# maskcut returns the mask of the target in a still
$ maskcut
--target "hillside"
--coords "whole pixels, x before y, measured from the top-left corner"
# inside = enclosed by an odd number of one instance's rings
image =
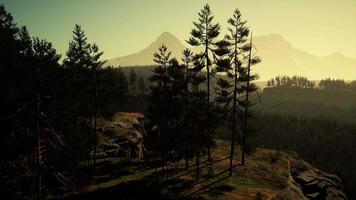
[[[185,169],[183,160],[168,163],[166,171],[167,177],[162,173],[159,163],[149,158],[141,159],[139,154],[131,154],[132,158],[118,157],[114,155],[107,155],[99,160],[94,174],[77,179],[74,185],[74,190],[68,199],[171,199],[218,199],[222,200],[235,199],[265,199],[276,200],[280,199],[291,200],[322,199],[345,199],[340,178],[334,175],[326,173],[316,169],[301,159],[293,152],[259,148],[248,155],[245,166],[240,166],[238,161],[234,162],[235,167],[232,177],[228,176],[228,170],[229,160],[227,156],[229,152],[229,142],[222,140],[216,140],[216,147],[213,151],[214,164],[213,166],[215,174],[208,177],[206,163],[201,160],[202,177],[199,181],[195,181],[195,163],[194,159],[189,160],[189,170]],[[111,146],[115,149],[119,146],[112,144],[113,138],[120,137],[120,143],[124,143],[121,136],[142,130],[142,115],[131,113],[120,113],[105,122],[99,146],[107,148]],[[85,163],[80,170],[84,174],[88,170]],[[128,137],[128,144],[137,140]],[[239,151],[236,156],[237,160],[240,156]],[[134,146],[127,145],[127,149]],[[111,149],[106,151],[112,153]],[[103,135],[107,139],[102,139]],[[134,149],[139,146],[135,145]]]
[[[260,75],[260,80],[267,80],[278,75],[299,75],[306,76],[310,79],[315,80],[323,79],[329,77],[336,78],[340,78],[348,80],[354,80],[356,71],[356,59],[346,57],[339,53],[337,53],[324,57],[319,57],[299,49],[294,48],[293,45],[280,35],[278,34],[269,34],[271,35],[257,36],[253,39],[256,49],[255,54],[262,58],[262,62],[256,66],[254,72]],[[172,57],[181,58],[181,52],[186,46],[181,42],[171,33],[165,32],[158,37],[152,44],[140,51],[127,56],[110,59],[106,65],[121,66],[132,66],[153,65],[153,55],[157,50],[160,45],[165,44],[172,53]],[[193,48],[192,52],[198,52],[200,48]]]

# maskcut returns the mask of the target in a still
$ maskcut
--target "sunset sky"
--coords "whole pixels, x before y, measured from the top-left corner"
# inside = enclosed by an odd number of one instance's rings
[[[356,0],[300,0],[296,1],[278,0],[184,0],[67,0],[6,0],[2,0],[7,10],[11,12],[18,24],[27,26],[32,35],[51,41],[60,53],[64,54],[68,46],[74,25],[79,23],[84,28],[90,42],[97,43],[105,53],[103,58],[111,58],[130,54],[142,49],[155,40],[162,32],[167,31],[177,36],[182,42],[189,37],[189,32],[193,26],[191,22],[197,20],[199,10],[203,7],[205,3],[209,3],[215,16],[215,22],[219,22],[222,26],[222,31],[226,32],[226,22],[235,8],[239,8],[255,35],[264,35],[272,33],[279,33],[295,47],[320,56],[326,56],[333,53],[338,52],[350,57],[356,58]]]

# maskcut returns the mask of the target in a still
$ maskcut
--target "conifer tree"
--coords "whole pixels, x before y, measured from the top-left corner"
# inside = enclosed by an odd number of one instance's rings
[[[238,102],[238,92],[241,92],[241,85],[240,75],[242,72],[242,63],[246,53],[246,49],[245,45],[246,39],[249,33],[248,29],[245,25],[246,21],[242,21],[240,11],[236,9],[234,12],[233,17],[228,20],[230,26],[229,30],[230,34],[226,35],[225,38],[226,38],[225,42],[221,42],[220,51],[227,50],[231,61],[230,65],[218,65],[218,72],[224,72],[227,77],[231,79],[231,83],[227,80],[223,78],[218,79],[218,84],[221,88],[220,97],[220,104],[223,99],[223,103],[227,103],[226,105],[232,103],[231,124],[232,130],[231,134],[230,165],[229,171],[230,177],[232,174],[232,167],[234,153],[235,135],[238,129]]]
[[[194,153],[194,146],[192,141],[193,135],[191,126],[192,126],[191,122],[190,105],[190,98],[191,94],[190,90],[192,69],[191,68],[193,64],[193,54],[189,49],[185,49],[182,53],[183,53],[183,57],[182,59],[185,72],[185,77],[184,75],[185,80],[184,89],[184,107],[185,111],[184,116],[185,129],[183,137],[185,138],[185,139],[182,146],[183,146],[184,157],[185,161],[185,167],[187,170],[189,166],[188,159],[192,154],[193,151]]]
[[[129,79],[131,88],[131,92],[134,93],[136,92],[137,75],[135,71],[133,71],[135,70],[131,68],[129,75]]]
[[[75,25],[73,33],[73,39],[69,44],[69,48],[66,53],[66,57],[64,60],[64,64],[67,70],[72,74],[72,78],[69,82],[71,86],[70,94],[72,103],[71,109],[74,114],[73,127],[77,132],[79,141],[77,142],[80,144],[86,146],[88,163],[90,162],[90,156],[92,149],[95,151],[96,135],[96,127],[98,107],[98,73],[102,71],[102,67],[105,62],[100,60],[103,52],[100,52],[97,45],[88,43],[85,34],[80,25]],[[94,153],[94,163],[95,161],[95,152]],[[83,137],[87,139],[83,141]]]
[[[144,80],[142,76],[140,76],[140,78],[138,80],[138,86],[139,88],[141,93],[145,93],[146,91],[145,81]]]
[[[93,102],[94,111],[93,115],[94,121],[94,126],[93,128],[94,132],[93,139],[94,137],[93,146],[93,155],[94,167],[96,164],[96,146],[98,142],[97,129],[98,113],[99,101],[98,97],[99,93],[98,88],[99,88],[98,83],[98,74],[102,72],[102,68],[106,61],[101,61],[100,59],[104,52],[100,52],[98,47],[96,44],[92,44],[94,45],[91,45],[89,57],[90,61],[90,69],[93,79],[93,83],[94,103]]]
[[[211,58],[215,58],[215,55],[213,49],[215,45],[216,39],[220,33],[220,26],[218,23],[214,24],[213,21],[213,17],[212,13],[208,4],[206,4],[202,10],[198,13],[199,17],[198,22],[193,22],[194,26],[191,32],[191,36],[187,42],[191,45],[196,47],[200,46],[204,47],[203,52],[199,55],[200,59],[200,62],[205,62],[201,69],[205,68],[206,72],[206,89],[207,93],[206,106],[206,113],[207,117],[206,128],[207,135],[210,136],[211,127],[210,116],[210,87],[211,81],[210,79],[212,75],[211,71],[213,66],[214,60],[211,60]],[[210,143],[208,146],[208,160],[211,161],[211,156],[210,147]]]
[[[154,55],[154,60],[158,65],[153,70],[153,75],[149,79],[152,84],[151,89],[151,93],[148,99],[150,103],[148,110],[147,116],[150,122],[151,129],[154,129],[156,126],[156,134],[151,134],[151,138],[149,138],[147,142],[151,144],[151,149],[157,150],[160,154],[162,161],[162,168],[163,170],[168,155],[167,151],[169,147],[168,140],[169,139],[168,132],[168,126],[169,118],[168,114],[169,106],[169,99],[170,97],[168,93],[169,92],[168,83],[169,85],[168,71],[169,63],[171,52],[169,52],[166,46],[162,45]]]
[[[89,57],[91,46],[87,41],[87,36],[86,38],[85,34],[80,25],[76,24],[73,33],[73,40],[69,43],[69,47],[66,53],[66,58],[64,59],[64,63],[67,68],[73,73],[73,80],[77,82],[78,76],[79,76],[81,71],[85,69],[89,69],[90,68]]]
[[[200,56],[194,56],[193,61],[194,59],[194,65],[191,71],[190,81],[191,87],[191,91],[189,97],[189,119],[191,127],[190,126],[190,131],[192,131],[192,142],[195,147],[196,157],[196,163],[195,161],[196,169],[196,180],[198,181],[200,177],[200,156],[204,146],[205,146],[206,142],[211,137],[207,137],[205,130],[206,124],[206,115],[203,111],[206,107],[206,102],[207,94],[205,90],[200,89],[200,85],[206,81],[206,76],[200,70],[203,64],[199,60]]]
[[[127,77],[123,71],[122,71],[120,67],[119,67],[117,72],[118,88],[119,88],[117,92],[119,93],[121,98],[118,99],[122,99],[128,92],[128,90],[129,86]]]
[[[241,154],[241,165],[243,166],[245,162],[246,146],[247,131],[248,125],[248,117],[250,116],[248,112],[248,108],[254,105],[249,99],[250,92],[251,93],[257,91],[257,86],[251,82],[259,78],[256,74],[251,74],[251,68],[252,66],[261,62],[260,58],[256,56],[252,55],[253,44],[252,41],[252,32],[250,35],[250,42],[248,46],[249,51],[248,54],[247,66],[243,69],[243,73],[241,73],[241,79],[243,83],[242,89],[245,95],[240,102],[241,105],[244,109],[243,114],[244,112],[243,121],[243,127],[242,134],[241,149],[242,153]]]
[[[175,58],[170,59],[170,54],[165,46],[161,46],[158,51],[154,56],[154,61],[160,65],[153,69],[154,74],[150,77],[150,81],[153,83],[151,88],[149,112],[147,116],[150,121],[150,127],[156,127],[157,131],[155,137],[153,133],[149,139],[148,145],[151,145],[151,149],[158,150],[160,153],[163,165],[165,165],[168,160],[172,160],[176,161],[186,154],[184,147],[182,147],[189,138],[186,137],[185,132],[184,106],[186,82],[185,75],[185,66],[179,64]]]
[[[218,49],[216,53],[221,56],[228,56],[229,59],[220,59],[218,63],[217,70],[218,72],[222,72],[225,76],[219,78],[217,82],[219,86],[219,90],[217,100],[220,103],[225,104],[225,108],[232,106],[231,113],[229,113],[229,119],[231,122],[231,136],[230,163],[229,174],[232,175],[233,161],[235,146],[235,134],[239,131],[241,126],[240,119],[242,119],[242,110],[238,108],[241,107],[248,106],[242,102],[241,97],[245,91],[247,96],[251,89],[249,86],[250,80],[254,80],[257,76],[250,76],[249,69],[246,67],[250,65],[247,59],[250,48],[251,50],[250,44],[245,43],[249,34],[249,30],[246,26],[246,21],[241,20],[241,12],[237,9],[233,12],[233,17],[228,20],[230,27],[228,28],[229,34],[225,36],[225,40],[218,43]],[[254,58],[254,61],[258,62],[258,58]]]

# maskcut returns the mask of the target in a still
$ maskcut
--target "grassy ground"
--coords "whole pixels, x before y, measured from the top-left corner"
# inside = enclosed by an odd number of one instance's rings
[[[213,166],[215,174],[214,176],[208,176],[206,166],[203,157],[201,164],[201,177],[199,181],[195,181],[195,168],[193,159],[189,163],[191,167],[187,170],[184,169],[184,160],[177,163],[170,163],[168,169],[168,178],[162,174],[161,169],[154,169],[152,162],[115,158],[99,160],[94,174],[91,168],[83,167],[82,171],[83,173],[75,184],[73,193],[69,199],[175,199],[217,199],[221,200],[236,199],[267,199],[281,189],[286,187],[288,175],[288,159],[296,157],[293,153],[264,149],[257,149],[255,153],[247,156],[245,166],[240,166],[238,161],[234,162],[235,168],[232,176],[229,176],[228,168],[229,164],[228,151],[229,147],[228,143],[221,140],[217,140],[217,146],[213,151],[213,157],[215,162]],[[240,156],[237,152],[236,160],[239,160]],[[92,173],[87,173],[89,169]]]

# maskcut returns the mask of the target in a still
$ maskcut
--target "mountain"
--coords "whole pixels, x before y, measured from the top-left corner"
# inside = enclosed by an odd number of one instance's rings
[[[260,76],[263,81],[277,75],[302,75],[307,77],[312,80],[318,80],[329,77],[334,78],[340,78],[348,80],[352,80],[356,79],[356,59],[344,57],[341,53],[337,53],[324,57],[319,57],[304,51],[295,48],[279,34],[272,34],[265,36],[259,36],[254,38],[254,44],[257,49],[256,54],[261,57],[262,61],[261,63],[255,66],[255,70]]]
[[[168,50],[172,52],[172,57],[177,57],[178,59],[182,53],[182,52],[186,47],[172,34],[168,32],[164,32],[152,43],[147,47],[140,51],[136,53],[129,55],[112,59],[107,62],[107,65],[118,66],[133,66],[152,65],[154,64],[153,59],[153,55],[163,43],[167,46]]]
[[[254,71],[260,76],[260,80],[267,80],[278,75],[302,75],[307,77],[312,80],[317,80],[324,79],[329,77],[334,78],[340,78],[348,80],[352,80],[356,79],[356,59],[346,57],[340,53],[335,53],[325,57],[320,57],[296,48],[279,34],[272,34],[268,35],[258,36],[253,38],[255,48],[256,46],[255,54],[261,57],[262,61],[260,64],[256,65]],[[185,47],[172,33],[164,32],[152,43],[144,49],[136,53],[126,56],[114,58],[108,61],[108,65],[119,66],[125,66],[150,65],[154,64],[153,60],[153,55],[157,50],[160,45],[165,44],[172,53],[173,57],[181,58],[181,53]],[[199,50],[195,48],[191,51],[196,52]]]

